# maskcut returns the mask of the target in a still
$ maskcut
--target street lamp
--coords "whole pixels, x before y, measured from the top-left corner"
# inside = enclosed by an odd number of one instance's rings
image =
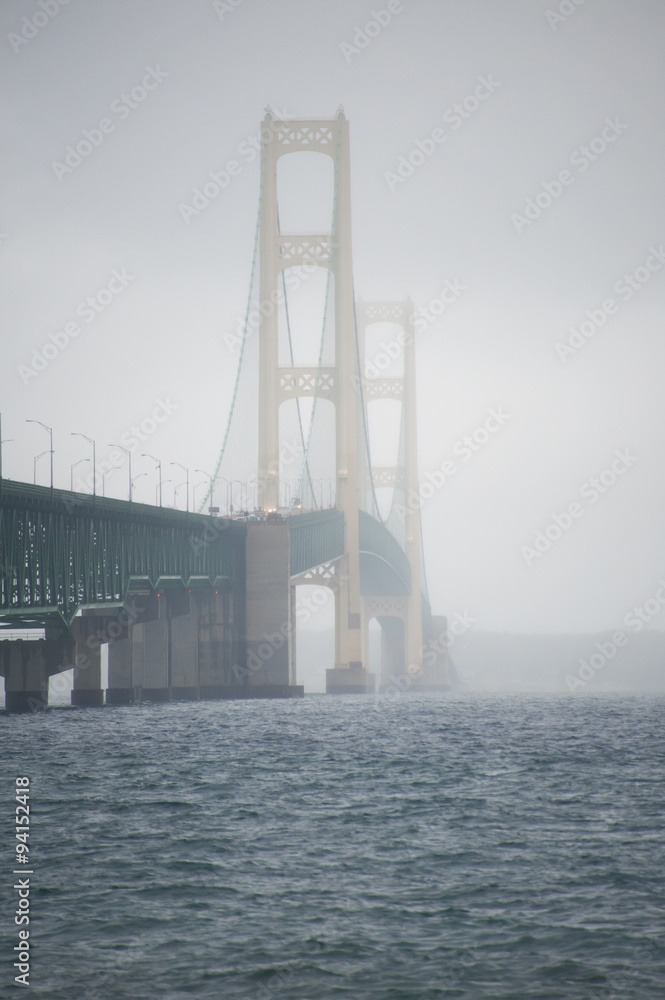
[[[142,472],[133,478],[131,481],[132,491],[133,489],[133,485],[137,480],[143,476],[147,476],[149,474],[145,472]]]
[[[13,439],[2,439],[2,416],[0,412],[0,483],[2,479],[2,444],[6,442],[13,441]]]
[[[162,507],[162,461],[151,455],[146,453],[142,453],[142,457],[147,457],[153,460],[158,468],[159,480],[159,506]]]
[[[30,419],[26,419],[26,422],[34,422],[39,424],[43,428],[49,432],[50,438],[50,449],[49,449],[51,458],[50,465],[50,488],[53,489],[53,451],[52,428],[38,420]],[[45,452],[41,454],[47,453]]]
[[[231,498],[233,501],[233,485],[238,484],[240,488],[239,494],[240,496],[240,507],[241,511],[245,509],[243,505],[243,487],[245,487],[245,500],[247,499],[246,494],[246,485],[241,481],[237,480],[233,480],[231,483]]]
[[[192,494],[193,496],[193,506],[196,511],[196,490],[201,486],[206,484],[206,480],[203,480],[193,486]],[[199,471],[198,469],[194,471]]]
[[[229,506],[230,502],[229,495],[231,487],[230,481],[229,481],[222,477],[219,477],[221,483],[226,486],[226,498],[225,502],[226,506],[226,513],[229,514]],[[222,494],[224,497],[224,491],[222,487]]]
[[[110,443],[108,447],[116,447],[126,453],[128,457],[128,470],[129,492],[129,502],[132,503],[132,486],[131,463],[131,451],[119,445]]]
[[[160,479],[160,501],[159,505],[162,506],[161,501],[161,488],[163,484],[169,483],[173,481],[172,479],[166,479],[168,480],[163,480],[163,483]]]
[[[199,473],[205,476],[209,481],[209,494],[212,507],[213,492],[213,488],[216,478],[211,475],[203,470],[195,469],[194,471]]]
[[[77,461],[70,466],[70,491],[73,492],[73,472],[76,466],[83,463],[91,461],[89,458],[84,458]]]
[[[105,479],[109,472],[116,470],[114,468],[110,470],[101,470],[102,490],[102,496],[105,497]]]
[[[37,485],[36,484],[36,466],[38,459],[44,455],[49,453],[49,450],[45,450],[34,457],[33,462],[33,484]]]
[[[15,439],[2,439],[1,435],[2,431],[2,419],[0,413],[0,484],[2,481],[2,445],[9,442]]]
[[[189,485],[184,480],[178,484],[174,488],[174,507],[178,508],[177,507],[177,494],[179,489],[184,485]]]
[[[169,463],[181,469],[185,472],[186,478],[186,509],[189,513],[189,472],[187,467],[185,467],[179,463],[173,461]]]
[[[93,479],[93,496],[96,496],[96,448],[95,441],[86,435],[79,432],[71,432],[71,436],[80,436],[87,440],[92,446]]]

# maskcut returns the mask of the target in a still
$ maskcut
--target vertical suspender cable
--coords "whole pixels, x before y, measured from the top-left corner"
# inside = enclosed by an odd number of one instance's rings
[[[228,441],[237,398],[246,344],[248,338],[249,318],[255,281],[262,211],[267,153],[267,142],[262,142],[263,148],[261,167],[259,200],[249,292],[245,317],[243,336],[236,377],[229,415],[222,446],[208,490],[198,508],[199,513],[203,510],[213,491],[225,453]],[[265,121],[269,124],[272,118],[268,111]]]

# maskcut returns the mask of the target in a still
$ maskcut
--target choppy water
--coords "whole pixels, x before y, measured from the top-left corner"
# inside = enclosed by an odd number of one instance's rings
[[[359,697],[308,697],[301,701],[226,702],[51,711],[43,716],[1,716],[3,857],[1,995],[12,995],[13,910],[10,812],[15,774],[30,775],[32,808],[31,995],[56,1000],[272,998],[276,1000],[427,1000],[438,997],[575,1000],[661,1000],[665,995],[665,959],[662,934],[665,876],[663,699],[620,697],[563,698],[475,697],[435,698],[409,694],[387,703]]]

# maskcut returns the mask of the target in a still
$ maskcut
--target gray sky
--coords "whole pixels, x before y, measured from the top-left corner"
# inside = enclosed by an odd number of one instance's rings
[[[26,417],[54,426],[56,485],[69,487],[71,463],[90,454],[76,430],[96,439],[99,461],[132,425],[147,419],[162,400],[166,417],[132,457],[138,499],[154,500],[154,464],[139,456],[143,448],[164,460],[164,477],[179,477],[168,461],[212,470],[221,442],[237,358],[225,342],[245,309],[257,208],[258,160],[245,153],[268,104],[295,117],[331,117],[342,103],[351,126],[354,262],[357,294],[367,299],[411,296],[418,309],[438,299],[447,281],[459,291],[443,313],[423,322],[417,340],[421,479],[451,460],[456,471],[423,504],[425,551],[433,608],[440,613],[467,610],[484,628],[557,631],[620,628],[626,614],[654,596],[665,573],[662,320],[665,297],[665,207],[663,193],[665,7],[659,0],[588,0],[581,4],[540,0],[405,0],[362,49],[354,35],[388,4],[324,0],[242,0],[216,6],[209,0],[73,0],[56,10],[56,0],[4,3],[0,9],[4,197],[0,216],[3,314],[0,389],[6,476],[32,481],[34,456],[49,446],[46,433]],[[179,206],[232,158],[243,168],[201,213],[185,222]],[[81,331],[37,373],[35,355],[70,323]],[[99,143],[70,170],[56,167],[85,130]],[[112,300],[91,320],[81,303],[110,287]],[[484,425],[493,409],[496,415],[469,458],[462,439]],[[125,467],[107,478],[107,494],[126,496]],[[122,97],[148,78],[144,100],[130,108]],[[554,539],[541,555],[535,551],[536,534],[547,529]],[[587,320],[575,350],[557,349]],[[614,464],[601,494],[587,484]],[[565,531],[552,520],[578,503]],[[404,181],[393,176],[410,158],[418,164]],[[47,456],[38,463],[38,482],[47,483]],[[420,141],[432,154],[413,156]]]

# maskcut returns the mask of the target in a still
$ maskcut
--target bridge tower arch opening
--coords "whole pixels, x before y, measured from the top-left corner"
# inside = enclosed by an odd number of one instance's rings
[[[293,233],[321,233],[329,230],[333,211],[335,160],[329,152],[318,149],[308,150],[303,148],[290,153],[284,145],[284,150],[277,160],[276,174],[279,220],[281,231]]]

